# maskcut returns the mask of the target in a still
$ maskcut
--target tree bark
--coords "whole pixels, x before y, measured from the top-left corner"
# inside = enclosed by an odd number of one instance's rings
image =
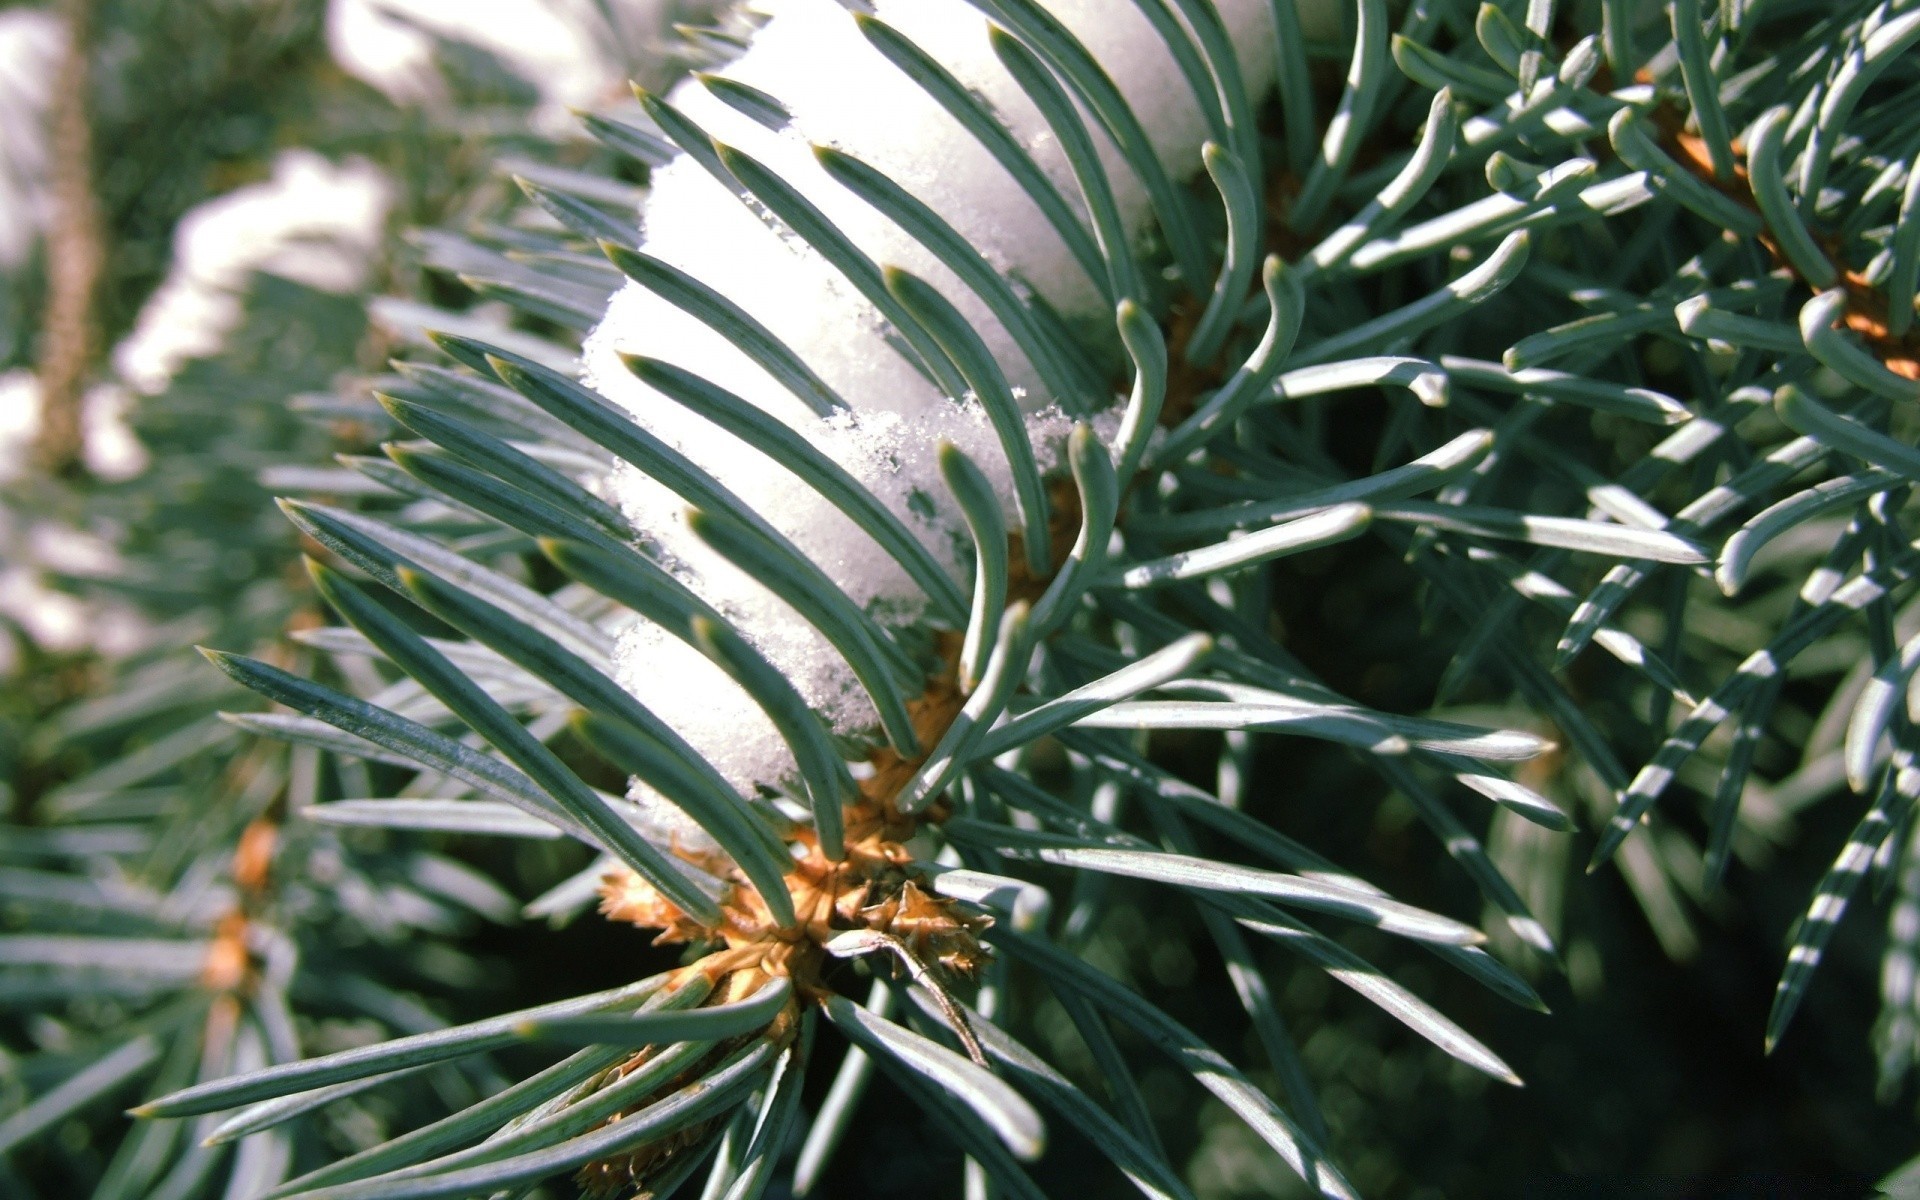
[[[85,471],[82,401],[98,338],[94,312],[95,296],[104,264],[100,211],[93,187],[89,68],[92,0],[62,0],[59,9],[67,24],[67,43],[57,74],[51,108],[51,181],[54,204],[47,240],[47,297],[41,330],[37,371],[41,392],[40,423],[33,449],[36,467],[50,475],[75,476]]]

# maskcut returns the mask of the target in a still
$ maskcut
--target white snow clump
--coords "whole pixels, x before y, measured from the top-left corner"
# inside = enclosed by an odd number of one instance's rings
[[[925,616],[926,597],[868,536],[799,478],[640,382],[618,359],[622,352],[656,357],[699,374],[786,423],[838,462],[900,516],[959,582],[971,573],[971,554],[957,510],[935,467],[938,441],[954,441],[993,481],[1016,529],[1010,468],[977,400],[946,396],[882,339],[882,317],[819,255],[684,156],[655,171],[641,217],[643,250],[704,282],[765,324],[848,402],[851,410],[823,420],[716,332],[632,282],[619,292],[583,350],[585,380],[732,489],[885,626],[899,628]],[[775,96],[793,111],[793,124],[777,132],[721,102],[696,81],[682,82],[667,99],[717,139],[752,156],[799,190],[876,263],[904,268],[935,286],[980,334],[1019,395],[1042,471],[1057,469],[1071,421],[987,306],[917,242],[822,171],[808,143],[828,144],[878,169],[944,217],[1000,271],[1017,276],[1066,317],[1109,321],[1101,295],[1019,185],[945,110],[875,50],[836,0],[762,0],[766,22],[723,75]],[[839,654],[799,616],[689,532],[679,497],[624,466],[608,480],[611,494],[688,584],[730,617],[840,735],[867,736],[877,721],[874,707]],[[795,767],[786,745],[752,700],[716,667],[658,627],[641,621],[623,633],[615,662],[619,682],[676,729],[742,791],[788,781]],[[1182,180],[1197,172],[1206,125],[1160,36],[1126,0],[1044,0],[1044,6],[1080,38],[1127,97],[1169,173]],[[986,101],[1076,207],[1079,194],[1055,137],[990,49],[985,18],[964,0],[875,0],[874,13],[913,40]],[[1274,75],[1270,0],[1216,0],[1250,86],[1262,91]],[[1110,144],[1100,145],[1128,229],[1137,235],[1150,217],[1145,190]],[[1104,434],[1117,423],[1113,397],[1092,398],[1105,408]]]

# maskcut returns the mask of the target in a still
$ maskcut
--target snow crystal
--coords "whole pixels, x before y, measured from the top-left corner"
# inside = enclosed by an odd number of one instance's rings
[[[963,524],[936,468],[938,442],[954,442],[987,474],[1017,529],[1011,468],[978,401],[945,395],[890,345],[882,315],[815,251],[684,156],[656,171],[641,219],[644,250],[725,294],[780,338],[849,403],[850,410],[823,420],[714,331],[633,283],[617,294],[583,350],[585,380],[708,471],[778,529],[883,626],[898,628],[927,618],[925,596],[865,532],[795,476],[640,382],[619,361],[621,352],[657,357],[693,371],[779,419],[836,461],[894,511],[959,583],[971,573],[972,555]],[[795,120],[777,132],[724,104],[694,80],[674,88],[668,100],[716,139],[753,157],[801,193],[877,264],[904,268],[935,286],[979,333],[1018,395],[1042,470],[1057,471],[1070,422],[1015,342],[979,298],[916,241],[825,173],[810,144],[830,145],[880,170],[939,214],[1002,272],[1021,281],[1068,318],[1107,325],[1101,293],[1016,181],[938,104],[875,50],[836,0],[764,0],[766,23],[724,75],[779,97]],[[636,471],[621,467],[609,481],[612,494],[677,573],[731,619],[842,737],[871,736],[877,714],[840,656],[808,623],[690,534],[681,499]],[[615,661],[621,684],[673,725],[741,790],[787,782],[794,762],[770,721],[731,679],[662,630],[641,621],[623,633]],[[1167,169],[1181,179],[1197,171],[1205,121],[1162,41],[1133,5],[1107,0],[1045,0],[1045,6],[1084,42],[1128,99]],[[995,111],[1077,210],[1078,192],[1057,141],[990,49],[985,18],[964,0],[875,0],[872,11],[929,52]],[[1273,35],[1267,0],[1224,0],[1217,4],[1250,84],[1261,89],[1272,75]],[[1150,217],[1145,191],[1111,143],[1097,137],[1125,222],[1137,234]],[[1071,397],[1077,406],[1105,410],[1098,426],[1111,435],[1116,397]]]

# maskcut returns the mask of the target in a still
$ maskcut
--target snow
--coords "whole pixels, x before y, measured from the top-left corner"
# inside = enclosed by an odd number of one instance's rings
[[[133,389],[150,394],[160,392],[189,360],[216,354],[241,321],[245,289],[254,272],[275,274],[321,290],[346,293],[363,289],[383,239],[392,186],[375,166],[357,158],[336,165],[314,152],[294,149],[276,156],[271,179],[224,194],[190,209],[175,229],[173,254],[168,276],[144,304],[131,333],[116,346],[112,357],[117,372]]]
[[[52,12],[24,8],[0,11],[0,148],[0,260],[0,274],[18,267],[25,260],[49,219],[48,150],[48,114],[54,77],[65,42],[63,23]]]
[[[34,373],[22,367],[0,374],[0,485],[10,482],[19,476],[28,458],[39,423],[40,390]]]
[[[684,524],[684,502],[630,468],[615,472],[612,485],[629,517],[677,558],[678,573],[726,614],[839,735],[860,736],[877,724],[877,710],[836,650],[794,611],[696,539]],[[814,422],[813,441],[910,525],[956,580],[966,578],[973,556],[956,513],[944,512],[933,521],[914,516],[908,500],[917,489],[942,509],[949,508],[934,458],[940,440],[951,441],[982,466],[1002,460],[999,443],[978,403],[948,405],[913,417],[883,410]],[[615,654],[621,683],[707,756],[720,773],[746,792],[755,783],[779,783],[793,768],[785,744],[750,696],[700,654],[650,622],[639,622],[624,632]],[[738,466],[720,475],[736,494],[780,528],[856,602],[894,629],[924,617],[924,598],[896,563],[826,500],[762,456],[736,443],[731,451]],[[1056,468],[1070,423],[1057,409],[1047,409],[1027,421],[1043,469]],[[1004,467],[988,471],[1008,512],[1014,507],[1010,477]]]
[[[130,333],[112,350],[113,375],[90,384],[82,399],[85,462],[92,475],[109,481],[133,477],[145,468],[148,455],[125,418],[140,394],[160,394],[189,360],[218,354],[242,319],[246,289],[254,272],[274,273],[319,289],[345,293],[363,289],[380,248],[391,189],[383,173],[361,159],[337,165],[310,151],[288,150],[276,158],[271,179],[211,199],[189,211],[177,225],[168,275],[142,308]],[[0,376],[0,483],[19,476],[39,426],[40,388],[31,371],[17,369]],[[58,615],[59,603],[48,599],[46,619],[56,624],[35,632],[36,639],[60,644],[73,620]],[[0,588],[9,598],[0,607],[18,616],[33,591],[17,581]]]
[[[994,482],[1013,528],[1018,528],[1009,465],[976,400],[944,395],[884,340],[882,316],[818,254],[682,157],[657,171],[640,218],[644,251],[695,276],[745,309],[794,350],[849,403],[851,411],[822,420],[718,334],[635,284],[620,291],[582,353],[586,381],[709,471],[782,532],[884,627],[899,629],[927,619],[926,599],[871,538],[797,478],[642,384],[616,357],[623,352],[657,357],[696,372],[781,420],[845,467],[903,520],[959,582],[971,573],[972,549],[934,461],[941,439],[957,443]],[[1019,396],[1042,470],[1056,472],[1069,422],[1017,345],[980,300],[913,239],[828,176],[814,159],[810,143],[831,145],[882,171],[941,215],[1002,272],[1027,283],[1062,314],[1094,326],[1111,323],[1098,292],[1013,178],[923,91],[875,51],[836,0],[770,0],[758,6],[769,20],[724,75],[777,96],[795,115],[788,130],[769,130],[688,80],[670,92],[669,100],[714,137],[751,155],[802,193],[877,264],[903,267],[934,285],[980,333]],[[689,533],[678,497],[623,467],[608,488],[674,571],[731,618],[843,738],[871,738],[876,712],[839,654],[793,612]],[[615,661],[621,683],[677,729],[738,787],[791,784],[792,758],[770,723],[731,680],[669,635],[643,622],[624,632]],[[1079,36],[1126,95],[1169,173],[1184,179],[1198,171],[1204,121],[1168,51],[1134,6],[1117,0],[1047,0],[1046,7]],[[989,48],[983,16],[962,0],[875,0],[874,13],[922,46],[993,108],[1075,207],[1078,193],[1056,140]],[[1226,0],[1218,4],[1248,80],[1261,89],[1272,76],[1273,38],[1268,0]],[[1137,237],[1149,218],[1146,192],[1111,145],[1100,141],[1123,218]],[[1110,437],[1116,397],[1091,397]]]
[[[503,66],[538,89],[542,103],[534,118],[537,125],[557,131],[572,125],[566,109],[602,101],[625,90],[628,63],[661,58],[651,50],[671,22],[696,17],[708,5],[662,0],[497,0],[331,0],[326,29],[330,51],[342,68],[399,104],[430,104],[444,101],[445,86],[434,62],[436,37],[471,45],[497,57]]]
[[[133,399],[125,387],[110,379],[89,385],[81,399],[84,465],[95,478],[111,481],[130,479],[144,470],[148,462],[148,453],[126,420]],[[0,375],[0,484],[10,483],[23,475],[39,428],[41,396],[38,378],[27,368],[16,368]]]
[[[99,577],[109,575],[121,565],[112,545],[95,534],[46,521],[26,522],[6,506],[0,506],[0,673],[16,668],[19,647],[5,627],[11,626],[42,651],[59,652],[91,647],[106,655],[126,655],[145,643],[151,627],[135,610],[123,602],[81,597],[49,586],[46,575],[55,572]],[[0,374],[0,483],[10,482],[24,463],[38,422],[40,395],[38,382],[30,370],[16,369]],[[110,444],[102,454],[94,443],[133,438],[110,409],[113,400],[97,387],[86,395],[82,415],[87,428],[88,467],[100,474],[123,465]]]
[[[19,646],[6,630],[9,625],[42,651],[63,652],[90,647],[108,656],[129,654],[146,642],[151,625],[125,602],[82,597],[48,585],[49,572],[104,578],[122,566],[112,546],[96,534],[47,521],[26,522],[12,509],[0,504],[0,673],[16,669]],[[99,478],[123,479],[145,467],[145,451],[124,421],[125,390],[110,382],[93,385],[82,398],[86,467]],[[40,386],[31,370],[17,368],[0,374],[0,485],[15,481],[25,466],[39,422]]]

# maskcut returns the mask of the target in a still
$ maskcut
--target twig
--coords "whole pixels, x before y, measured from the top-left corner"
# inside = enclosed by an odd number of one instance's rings
[[[67,43],[56,78],[52,107],[52,189],[54,208],[48,238],[48,293],[42,328],[38,370],[41,393],[40,424],[32,450],[36,466],[48,475],[73,476],[84,471],[84,434],[81,416],[83,390],[98,338],[93,315],[95,293],[104,263],[100,214],[92,180],[92,145],[88,100],[92,0],[63,0],[59,7],[67,27]]]
[[[1905,379],[1920,380],[1920,333],[1910,333],[1904,339],[1891,334],[1887,322],[1887,304],[1884,295],[1860,273],[1847,267],[1835,241],[1817,236],[1822,251],[1833,264],[1847,299],[1843,323],[1861,337],[1866,348],[1889,370]],[[1714,174],[1704,140],[1685,131],[1679,115],[1668,107],[1659,114],[1665,146],[1682,165],[1704,182],[1753,212],[1760,211],[1753,199],[1746,163],[1746,148],[1737,138],[1732,147],[1735,158],[1733,178],[1724,180]],[[1822,290],[1805,279],[1768,231],[1757,239],[1777,266],[1791,273],[1795,279],[1815,292]]]

